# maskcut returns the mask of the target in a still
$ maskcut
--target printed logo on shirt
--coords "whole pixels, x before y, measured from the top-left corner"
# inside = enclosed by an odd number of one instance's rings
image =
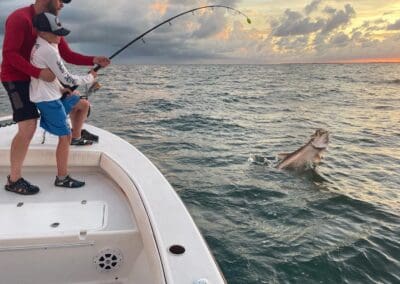
[[[64,66],[60,60],[58,60],[57,63],[57,65],[59,69],[63,74],[64,72],[65,74],[66,70]]]
[[[66,82],[72,85],[77,85],[76,80],[72,77],[71,76],[71,75],[67,73],[65,67],[62,62],[58,60],[57,63],[57,65],[59,69],[62,73]]]

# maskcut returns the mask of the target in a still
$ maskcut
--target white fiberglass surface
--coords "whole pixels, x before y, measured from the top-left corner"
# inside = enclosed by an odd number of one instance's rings
[[[0,219],[0,228],[5,228],[0,231],[0,235],[9,235],[13,236],[26,235],[32,236],[53,233],[66,233],[80,231],[92,231],[99,230],[104,228],[107,215],[107,206],[105,202],[99,201],[81,202],[76,201],[72,202],[27,203],[26,204],[21,202],[17,204],[0,204],[0,212],[2,212]]]
[[[40,187],[40,191],[37,195],[25,196],[3,190],[9,168],[0,167],[0,182],[1,186],[0,193],[0,238],[5,235],[38,233],[65,232],[78,230],[99,230],[112,231],[137,229],[132,212],[124,193],[113,180],[108,177],[103,171],[96,167],[74,167],[70,169],[71,176],[86,182],[84,187],[75,189],[54,187],[55,167],[25,167],[23,176],[32,183]]]

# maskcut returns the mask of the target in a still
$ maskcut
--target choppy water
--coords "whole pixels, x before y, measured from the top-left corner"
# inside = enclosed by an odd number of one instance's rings
[[[140,149],[158,166],[182,198],[205,237],[229,283],[400,283],[400,200],[399,196],[400,172],[400,64],[362,64],[358,65],[277,65],[255,66],[216,65],[176,66],[113,66],[101,79],[104,88],[91,98],[94,108],[90,122],[118,134]],[[330,148],[316,174],[298,174],[282,171],[260,164],[249,162],[250,155],[273,157],[280,152],[293,151],[306,142],[315,129],[322,127],[332,132]],[[8,100],[0,90],[0,114],[8,114]]]

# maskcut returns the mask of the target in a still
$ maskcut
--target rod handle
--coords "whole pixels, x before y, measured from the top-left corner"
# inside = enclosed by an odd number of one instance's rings
[[[100,65],[97,65],[92,69],[96,72],[102,68]]]

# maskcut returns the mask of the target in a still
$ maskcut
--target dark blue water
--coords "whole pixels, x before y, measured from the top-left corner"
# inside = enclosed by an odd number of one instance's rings
[[[400,172],[400,64],[357,64],[351,65],[271,65],[259,66],[227,65],[163,66],[115,66],[104,72],[100,79],[104,87],[90,99],[94,106],[90,122],[118,134],[136,146],[158,166],[182,198],[205,237],[229,283],[400,283],[400,200],[399,196]],[[250,156],[274,157],[281,152],[293,151],[307,141],[316,128],[325,128],[331,132],[330,148],[316,172],[303,174],[280,171],[266,165],[249,162]],[[8,101],[1,89],[0,98],[0,114],[8,114]]]

